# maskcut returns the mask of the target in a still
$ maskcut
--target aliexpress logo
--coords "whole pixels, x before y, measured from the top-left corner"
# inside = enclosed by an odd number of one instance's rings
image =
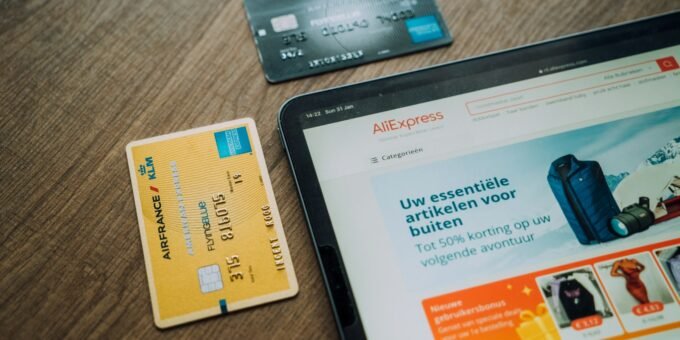
[[[383,121],[382,122],[374,123],[373,128],[373,135],[403,129],[411,130],[414,126],[415,127],[421,124],[425,124],[436,121],[445,119],[444,113],[440,112],[425,114],[401,120],[392,119]]]

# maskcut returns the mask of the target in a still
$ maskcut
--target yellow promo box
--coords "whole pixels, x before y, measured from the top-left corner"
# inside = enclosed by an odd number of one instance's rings
[[[543,340],[556,340],[560,339],[559,333],[552,320],[551,316],[550,316],[544,303],[540,303],[537,307],[535,312],[528,310],[522,311],[520,314],[520,320],[522,321],[516,331],[520,338],[524,340],[540,339]]]
[[[160,329],[294,296],[298,291],[298,286],[255,125],[252,119],[242,119],[133,142],[127,146],[127,155],[148,279],[155,323]]]

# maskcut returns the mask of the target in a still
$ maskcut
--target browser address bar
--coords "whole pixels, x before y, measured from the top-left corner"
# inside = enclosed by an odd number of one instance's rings
[[[544,101],[555,100],[565,97],[585,94],[590,91],[595,92],[604,90],[615,85],[625,86],[627,82],[673,70],[679,69],[678,63],[672,55],[668,57],[637,63],[552,82],[473,100],[466,102],[466,109],[471,116],[495,113],[506,110],[539,103]]]

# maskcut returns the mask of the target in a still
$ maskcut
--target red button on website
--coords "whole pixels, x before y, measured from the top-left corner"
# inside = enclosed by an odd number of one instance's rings
[[[656,61],[662,72],[664,72],[672,70],[679,69],[680,67],[674,57],[670,56],[671,57],[660,58],[662,59],[657,59]]]
[[[579,318],[572,321],[571,326],[574,330],[582,330],[597,327],[602,325],[603,321],[603,316],[597,315],[590,316]]]
[[[641,316],[655,313],[660,312],[664,310],[664,304],[658,301],[654,301],[649,303],[641,304],[634,306],[632,310],[633,314],[637,316]]]

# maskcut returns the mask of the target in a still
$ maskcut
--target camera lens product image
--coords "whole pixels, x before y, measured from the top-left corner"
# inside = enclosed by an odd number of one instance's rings
[[[649,199],[646,197],[640,197],[639,202],[631,205],[623,209],[621,213],[613,217],[610,222],[611,230],[618,235],[623,237],[646,230],[654,223],[654,216],[651,210],[649,210]]]

